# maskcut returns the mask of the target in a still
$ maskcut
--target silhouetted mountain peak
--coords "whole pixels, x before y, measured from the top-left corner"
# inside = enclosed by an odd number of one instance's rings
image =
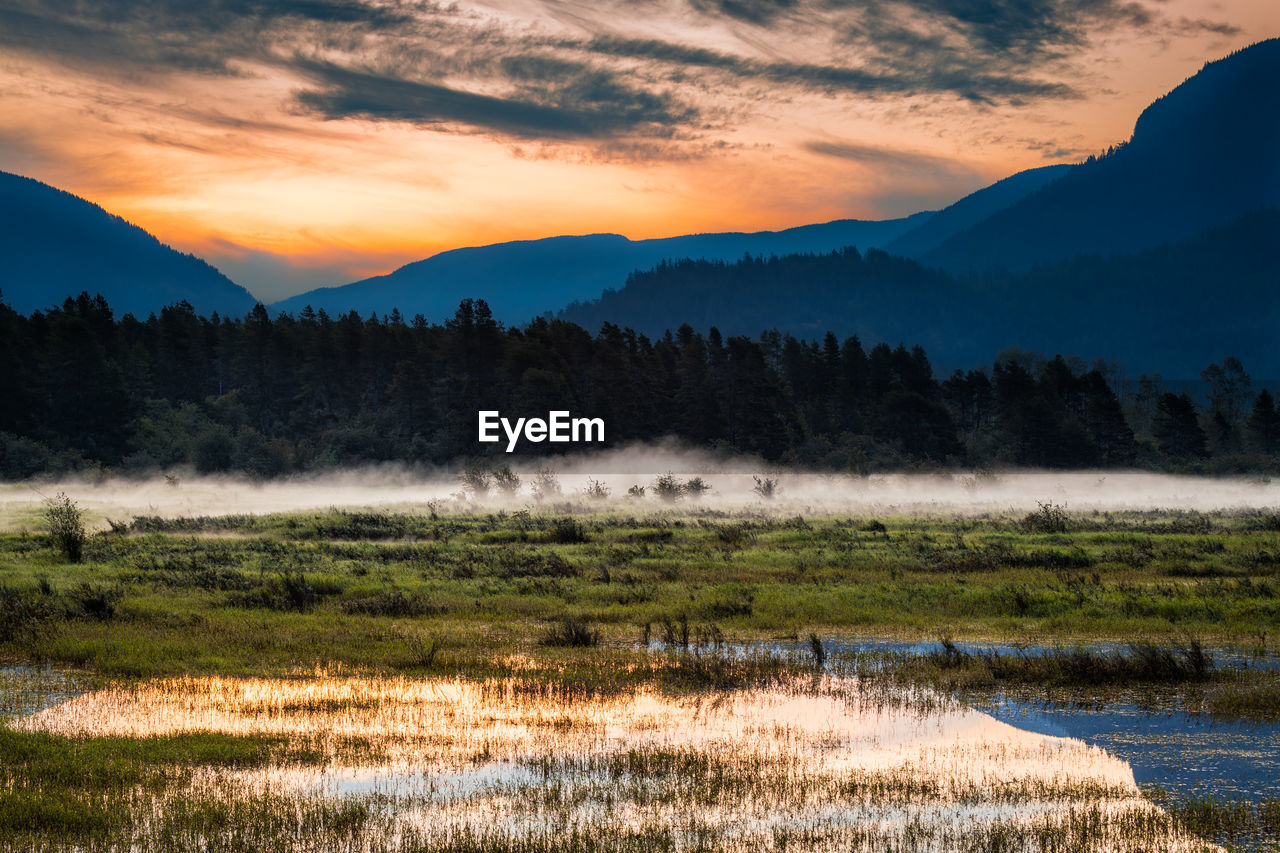
[[[145,315],[186,299],[198,312],[240,315],[254,307],[255,298],[202,259],[172,249],[141,228],[76,195],[23,176],[0,171],[0,246],[4,301],[24,313],[49,307],[83,291],[103,294],[118,312]]]
[[[923,261],[953,270],[1006,268],[1016,270],[1085,253],[1131,252],[1188,236],[1231,221],[1253,209],[1280,203],[1280,59],[1280,40],[1268,40],[1212,63],[1151,105],[1139,117],[1130,141],[1069,171],[1059,178],[922,255]]]

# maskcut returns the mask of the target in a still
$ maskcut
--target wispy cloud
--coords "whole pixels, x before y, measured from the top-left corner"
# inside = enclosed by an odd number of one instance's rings
[[[683,13],[672,12],[664,37],[640,36],[655,29],[654,10],[629,4],[565,6],[548,0],[521,20],[478,7],[411,2],[375,3],[358,0],[213,0],[207,3],[112,0],[12,0],[0,6],[0,47],[116,75],[194,74],[249,77],[264,67],[297,78],[294,106],[324,119],[406,123],[440,132],[484,133],[517,141],[608,142],[680,139],[701,147],[769,105],[808,94],[831,98],[946,96],[987,104],[1077,97],[1081,83],[1069,72],[1071,59],[1098,36],[1124,29],[1229,32],[1229,22],[1168,17],[1156,6],[1124,0],[688,0]],[[635,151],[674,156],[678,146],[636,144]]]
[[[628,86],[615,74],[604,69],[543,57],[512,57],[503,62],[508,80],[516,84],[515,90],[507,96],[488,95],[440,84],[342,67],[332,63],[300,60],[293,65],[320,87],[298,92],[298,103],[330,120],[348,118],[401,121],[442,130],[477,129],[523,139],[604,139],[629,132],[648,137],[670,137],[677,128],[698,120],[698,109],[681,103],[671,95]]]

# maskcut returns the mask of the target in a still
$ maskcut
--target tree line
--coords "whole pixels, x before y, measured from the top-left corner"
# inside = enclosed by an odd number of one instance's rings
[[[497,410],[510,417],[543,416],[554,409],[605,419],[608,445],[673,436],[697,447],[759,455],[770,462],[841,471],[944,466],[1131,467],[1217,471],[1274,469],[1280,449],[1280,419],[1269,391],[1255,391],[1243,365],[1233,357],[1205,369],[1207,402],[1165,389],[1157,376],[1122,381],[1112,365],[1018,351],[1001,352],[990,366],[938,378],[924,349],[827,335],[811,341],[770,330],[756,337],[701,333],[687,325],[654,339],[606,321],[595,334],[567,321],[541,318],[521,327],[502,327],[482,300],[465,300],[444,324],[399,315],[330,317],[322,311],[272,317],[260,304],[244,318],[199,316],[184,302],[145,318],[117,317],[104,299],[83,294],[53,309],[24,316],[0,303],[0,474],[12,478],[97,467],[145,471],[190,465],[203,472],[241,471],[258,476],[388,461],[438,465],[481,456],[512,457],[477,441],[477,411]],[[526,442],[526,454],[544,449]]]

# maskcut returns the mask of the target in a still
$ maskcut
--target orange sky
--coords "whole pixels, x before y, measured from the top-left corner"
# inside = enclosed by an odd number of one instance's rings
[[[1015,170],[1079,158],[1127,137],[1139,110],[1208,61],[1280,31],[1274,0],[1207,3],[1173,0],[729,0],[463,2],[449,7],[407,0],[288,0],[277,4],[7,0],[0,12],[0,169],[28,175],[88,198],[180,248],[202,255],[265,301],[381,272],[450,247],[565,233],[616,232],[637,238],[701,231],[779,228],[843,217],[882,218],[938,207]]]

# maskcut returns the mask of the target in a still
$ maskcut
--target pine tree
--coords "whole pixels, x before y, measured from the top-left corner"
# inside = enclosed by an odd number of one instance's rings
[[[1153,420],[1153,429],[1160,451],[1168,456],[1183,459],[1207,457],[1206,435],[1199,423],[1195,404],[1186,392],[1180,395],[1166,393],[1159,398]]]
[[[1273,397],[1268,390],[1263,389],[1255,398],[1246,428],[1252,446],[1262,453],[1273,454],[1280,452],[1280,414],[1276,409]]]

